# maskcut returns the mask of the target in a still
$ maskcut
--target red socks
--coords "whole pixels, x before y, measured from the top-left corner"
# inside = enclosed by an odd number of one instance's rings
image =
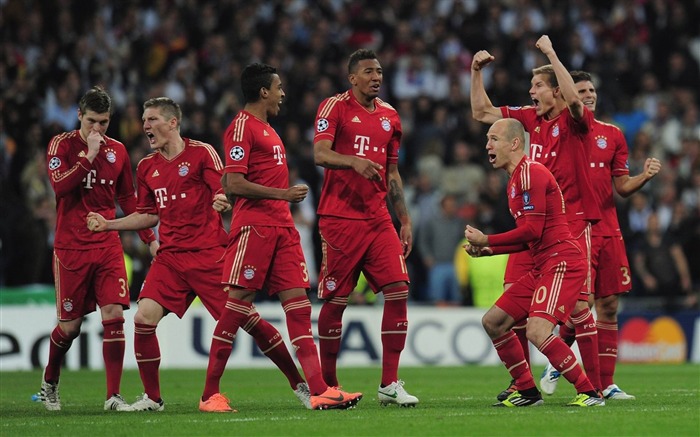
[[[576,339],[584,368],[589,379],[596,389],[601,389],[600,372],[598,344],[598,335],[595,321],[590,310],[586,308],[580,312],[570,316],[571,321],[574,325],[576,334]]]
[[[207,371],[204,391],[202,396],[203,400],[207,400],[213,395],[220,392],[220,380],[232,350],[235,337],[238,330],[248,316],[252,307],[252,303],[237,299],[229,298],[222,312],[213,334],[209,355],[209,361]]]
[[[494,346],[499,357],[515,382],[517,389],[521,391],[536,387],[528,362],[525,359],[524,354],[516,335],[512,330],[501,336],[492,340]]]
[[[157,325],[135,323],[134,351],[144,389],[149,398],[158,402],[161,398],[159,380],[159,367],[161,359],[158,340],[156,334]]]
[[[346,298],[334,298],[324,303],[319,314],[318,322],[319,344],[320,360],[323,378],[328,386],[334,387],[339,386],[336,369],[338,354],[340,349],[342,333],[342,320],[343,314],[346,308],[348,299]]]
[[[326,391],[328,385],[324,381],[321,374],[321,368],[318,356],[318,352],[315,345],[311,328],[311,303],[305,295],[286,300],[283,304],[283,309],[286,315],[286,321],[291,343],[295,350],[298,359],[303,370],[312,395],[319,395]]]
[[[559,326],[559,335],[565,343],[569,346],[573,345],[575,339],[576,333],[571,321],[571,318],[565,323]]]
[[[112,319],[103,321],[102,324],[104,329],[103,338],[103,356],[105,364],[107,387],[107,399],[113,395],[120,393],[120,384],[122,373],[125,350],[124,317],[119,317]]]
[[[287,378],[292,389],[296,389],[298,384],[304,382],[285,344],[281,334],[275,327],[261,317],[254,308],[242,328],[252,336],[257,345],[261,350],[284,374]]]
[[[583,393],[592,391],[595,389],[579,365],[575,355],[571,349],[557,336],[551,335],[540,345],[539,350],[547,357],[549,361],[565,378],[575,386],[577,393]]]
[[[524,356],[528,364],[530,363],[529,345],[526,334],[527,319],[524,320],[515,324],[512,329],[516,335],[519,342],[523,350]]]
[[[601,389],[605,389],[610,385],[614,383],[613,378],[615,370],[618,348],[618,322],[603,322],[597,320],[600,375]]]
[[[52,382],[58,382],[62,363],[65,355],[71,346],[72,342],[75,337],[70,337],[57,325],[52,332],[50,336],[49,357],[47,365],[44,372],[45,381]]]
[[[383,348],[382,363],[382,374],[381,383],[384,387],[398,380],[398,370],[401,352],[403,351],[405,345],[408,327],[407,312],[408,285],[402,282],[400,285],[389,288],[385,288],[383,291],[385,301],[382,320],[381,335]]]

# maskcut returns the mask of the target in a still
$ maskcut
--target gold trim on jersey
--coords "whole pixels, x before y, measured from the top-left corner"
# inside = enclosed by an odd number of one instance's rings
[[[342,101],[346,101],[350,99],[349,91],[344,92],[344,93],[336,95],[332,97],[328,98],[326,102],[320,110],[317,118],[326,118],[330,113],[334,107],[337,103]]]
[[[221,160],[218,154],[214,148],[210,144],[206,143],[196,140],[190,139],[189,145],[196,147],[204,147],[207,151],[212,159],[217,170],[222,171],[223,169],[223,165]]]
[[[242,141],[246,122],[250,118],[250,116],[242,112],[235,118],[234,122],[235,124],[232,139],[233,142],[238,142]]]

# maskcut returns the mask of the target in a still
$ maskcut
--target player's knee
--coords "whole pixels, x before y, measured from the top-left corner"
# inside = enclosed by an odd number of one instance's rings
[[[598,320],[611,322],[616,321],[617,317],[618,307],[618,301],[617,296],[611,296],[596,300],[596,313]]]
[[[482,318],[482,325],[488,336],[493,339],[505,334],[506,330],[503,323],[505,321],[499,319],[496,315],[489,311]]]
[[[77,321],[73,321],[69,322],[59,322],[59,327],[61,331],[62,331],[64,335],[72,340],[78,337],[80,333],[81,323],[77,323]]]

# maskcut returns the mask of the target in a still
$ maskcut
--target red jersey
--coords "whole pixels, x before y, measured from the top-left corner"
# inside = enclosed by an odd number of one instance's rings
[[[374,111],[370,111],[359,103],[351,91],[347,91],[324,100],[320,105],[316,117],[316,132],[313,143],[323,140],[329,140],[333,142],[332,150],[342,155],[353,155],[379,163],[384,167],[384,173],[380,181],[369,180],[351,169],[325,169],[325,175],[317,213],[321,216],[333,216],[351,219],[362,219],[389,216],[386,201],[387,187],[386,182],[388,165],[397,163],[402,129],[397,111],[390,105],[376,97]]]
[[[103,215],[107,221],[116,217],[115,196],[123,212],[128,215],[134,212],[136,207],[136,198],[129,156],[125,146],[120,142],[105,136],[105,143],[91,164],[87,157],[88,147],[86,142],[81,138],[79,129],[57,135],[50,141],[47,151],[48,173],[57,200],[57,220],[54,247],[60,249],[102,248],[121,243],[117,232],[93,232],[87,229],[86,220],[87,213],[93,211]],[[139,231],[140,239],[147,244],[156,239],[152,229]]]
[[[555,254],[562,251],[562,244],[568,240],[574,246],[578,247],[573,238],[570,231],[565,211],[564,197],[552,173],[544,166],[527,158],[523,157],[508,181],[507,187],[509,210],[516,222],[516,229],[504,233],[489,235],[489,244],[494,247],[501,246],[514,246],[520,244],[527,244],[534,261],[536,267],[541,267]]]
[[[595,145],[590,148],[590,172],[592,187],[597,199],[601,212],[601,220],[592,227],[592,236],[621,236],[621,233],[614,201],[612,183],[612,178],[618,176],[629,175],[628,148],[623,134],[620,129],[613,125],[596,120],[594,120],[592,131],[592,139]]]
[[[139,162],[137,169],[138,201],[137,212],[158,215],[160,220],[159,228],[160,252],[166,251],[171,252],[190,251],[225,246],[227,238],[221,215],[212,208],[214,195],[223,192],[220,181],[223,165],[216,151],[211,145],[184,137],[185,148],[179,155],[169,160],[158,152],[148,155]]]
[[[521,122],[530,136],[530,158],[545,165],[553,174],[560,187],[566,202],[566,215],[571,224],[572,233],[578,235],[585,226],[584,221],[595,222],[601,218],[597,200],[593,193],[588,170],[590,142],[590,133],[594,119],[591,111],[585,108],[582,120],[575,120],[568,109],[563,110],[558,116],[550,120],[537,116],[535,107],[500,107],[503,118],[514,118]]]
[[[248,181],[267,187],[283,189],[289,188],[289,175],[286,157],[286,151],[281,139],[271,125],[259,119],[247,111],[240,111],[228,127],[224,135],[224,149],[226,153],[226,165],[224,169],[224,173],[243,173]],[[288,202],[283,200],[265,199],[250,199],[241,197],[237,199],[234,208],[231,229],[247,225],[253,225],[293,227],[294,225]]]

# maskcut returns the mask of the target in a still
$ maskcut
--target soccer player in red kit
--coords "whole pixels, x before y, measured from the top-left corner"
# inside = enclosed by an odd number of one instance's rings
[[[159,229],[160,247],[140,292],[138,310],[135,316],[135,353],[145,393],[132,404],[118,407],[124,411],[162,411],[165,406],[160,394],[159,374],[160,352],[156,331],[160,319],[172,312],[181,318],[197,295],[211,315],[218,320],[228,297],[221,283],[221,269],[227,238],[220,212],[229,211],[231,207],[222,190],[220,180],[224,166],[213,146],[180,135],[182,113],[179,105],[167,97],[157,97],[144,102],[143,126],[152,148],[155,152],[142,159],[137,168],[138,202],[136,212],[116,220],[105,220],[98,212],[87,215],[88,228],[97,232],[113,230],[135,230],[153,227],[160,222]],[[243,328],[253,336],[260,349],[283,371],[298,398],[310,409],[308,386],[300,374],[278,330],[260,317],[252,306]]]
[[[590,225],[600,219],[600,214],[591,185],[588,169],[588,154],[593,115],[581,102],[571,76],[558,58],[548,37],[544,35],[536,42],[537,46],[552,64],[534,69],[529,92],[534,106],[520,107],[494,107],[485,92],[481,70],[495,59],[486,50],[475,53],[472,65],[471,100],[474,117],[479,121],[491,123],[503,118],[514,118],[520,121],[530,135],[530,158],[545,165],[553,174],[562,191],[566,204],[566,213],[572,233],[588,257],[590,248]],[[596,325],[587,303],[589,291],[587,287],[582,287],[582,293],[571,316],[584,366],[595,387],[600,388]],[[532,269],[533,261],[527,251],[509,256],[504,282],[506,290],[508,285]],[[529,362],[527,340],[522,329],[515,329],[522,347]],[[514,389],[513,384],[498,396],[499,400],[503,399]]]
[[[129,292],[121,242],[117,234],[94,234],[85,227],[85,218],[89,211],[97,211],[105,217],[114,218],[116,214],[115,197],[124,213],[135,212],[136,200],[132,172],[128,152],[123,144],[105,135],[111,118],[111,98],[105,90],[95,86],[81,98],[77,115],[80,122],[80,129],[56,135],[49,143],[47,152],[48,174],[57,199],[57,218],[54,247],[53,268],[55,282],[58,323],[50,335],[49,359],[43,375],[39,396],[48,410],[61,410],[61,405],[58,386],[62,362],[74,339],[79,335],[83,317],[92,312],[99,306],[104,328],[103,347],[107,385],[105,410],[114,410],[126,403],[119,394],[125,346],[123,309],[129,308]],[[153,230],[144,230],[139,233],[141,240],[150,246],[151,254],[155,254],[158,246]]]
[[[400,355],[404,347],[408,328],[407,310],[408,278],[405,260],[412,248],[411,222],[405,203],[397,162],[402,129],[397,111],[379,98],[383,70],[373,51],[361,49],[349,56],[348,78],[352,86],[350,90],[326,99],[320,105],[317,113],[314,146],[315,163],[326,169],[318,210],[320,234],[322,238],[323,259],[320,273],[318,296],[324,301],[318,321],[321,363],[325,382],[332,386],[338,386],[336,364],[341,342],[343,313],[348,303],[348,297],[356,285],[360,272],[364,274],[375,293],[381,291],[384,295],[384,310],[382,322],[382,375],[377,397],[382,404],[394,403],[404,406],[415,406],[419,399],[407,393],[398,375]],[[395,231],[387,205],[387,193],[401,224],[400,235]]]
[[[301,247],[300,238],[292,219],[289,202],[298,203],[306,197],[309,188],[305,184],[290,187],[286,153],[282,141],[267,119],[278,114],[285,94],[275,68],[264,64],[257,63],[246,66],[240,78],[245,102],[244,109],[237,114],[223,135],[226,161],[222,183],[226,196],[232,201],[236,198],[225,257],[222,280],[229,290],[228,299],[213,334],[205,386],[200,403],[200,410],[208,412],[231,412],[228,399],[220,393],[220,380],[232,349],[237,330],[248,318],[256,292],[266,289],[270,295],[278,295],[285,313],[289,335],[307,380],[311,394],[310,403],[312,409],[342,409],[354,406],[362,397],[362,393],[347,393],[327,385],[323,380],[317,351],[311,329],[311,304],[306,293],[309,286],[308,273]]]
[[[504,400],[493,406],[520,407],[541,405],[543,401],[512,326],[527,318],[526,332],[528,340],[544,354],[576,389],[578,395],[568,404],[582,407],[606,405],[604,399],[598,396],[594,387],[579,365],[573,352],[560,338],[552,333],[556,325],[565,321],[574,307],[587,276],[588,264],[585,254],[570,231],[563,195],[555,178],[545,166],[527,158],[524,151],[525,142],[523,125],[515,119],[497,120],[488,131],[486,148],[492,167],[506,170],[510,177],[507,187],[509,210],[516,222],[516,229],[504,233],[487,235],[468,225],[464,233],[469,245],[465,247],[470,255],[477,256],[517,252],[525,249],[530,252],[534,262],[533,269],[518,279],[496,302],[482,318],[483,326],[493,343],[501,360],[515,381],[517,389]]]
[[[648,158],[645,163],[643,172],[630,178],[628,162],[628,149],[623,133],[614,125],[595,120],[592,126],[592,136],[593,146],[589,147],[591,183],[601,211],[601,220],[592,226],[591,241],[591,283],[594,294],[597,318],[598,342],[601,384],[604,396],[609,399],[628,400],[636,398],[626,393],[615,384],[613,378],[618,350],[618,327],[617,316],[619,296],[630,291],[632,285],[630,269],[625,246],[619,226],[612,188],[623,197],[627,197],[640,189],[661,170],[661,162],[655,158]],[[591,112],[595,112],[597,100],[597,93],[590,74],[582,71],[573,71],[571,74],[581,100]],[[560,375],[549,363],[540,381],[540,386],[543,392],[551,395],[555,390]],[[570,346],[574,340],[573,336],[562,337]]]

